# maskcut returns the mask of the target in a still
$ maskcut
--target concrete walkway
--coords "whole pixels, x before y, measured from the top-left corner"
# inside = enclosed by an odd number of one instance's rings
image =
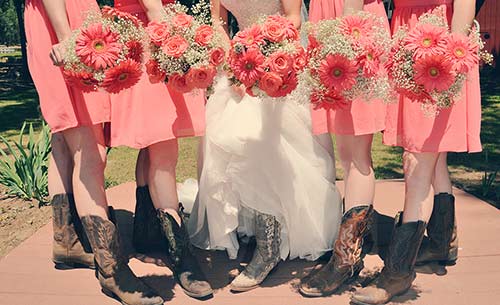
[[[413,287],[408,293],[394,300],[392,304],[453,305],[500,304],[500,211],[474,197],[456,189],[457,208],[460,248],[460,257],[456,266],[441,269],[436,266],[421,270]],[[304,298],[297,293],[296,286],[299,279],[310,271],[314,263],[297,260],[283,263],[271,275],[261,288],[243,294],[232,294],[226,287],[230,281],[241,267],[239,262],[248,258],[251,253],[247,253],[243,250],[238,261],[229,261],[224,252],[208,252],[198,251],[199,258],[213,286],[216,290],[214,298],[206,301],[199,301],[188,298],[175,283],[167,267],[162,267],[159,259],[151,258],[132,258],[130,264],[135,273],[143,278],[167,300],[166,304],[269,305],[336,304],[349,304],[349,294],[355,287],[346,287],[338,294],[327,298],[313,299]],[[50,260],[52,228],[50,224],[41,229],[0,261],[0,305],[96,305],[119,304],[115,300],[105,297],[101,292],[92,270],[56,270]],[[109,189],[109,201],[116,208],[120,229],[127,252],[133,253],[130,242],[133,205],[135,200],[135,185],[128,183]],[[378,212],[393,216],[402,207],[404,188],[402,181],[378,181],[376,203]],[[378,256],[370,255],[365,261],[366,268],[364,273],[368,275],[381,266],[381,261]],[[434,273],[447,273],[444,277]]]

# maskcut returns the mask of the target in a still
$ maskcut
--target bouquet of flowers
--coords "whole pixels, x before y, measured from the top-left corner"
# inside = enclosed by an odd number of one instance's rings
[[[480,37],[478,25],[472,27],[468,36],[455,33],[450,33],[443,9],[438,7],[432,11],[421,16],[413,29],[409,30],[405,27],[401,27],[394,35],[394,42],[387,65],[390,80],[395,91],[415,101],[422,103],[424,107],[438,111],[453,105],[455,99],[459,96],[468,71],[477,64],[481,58],[486,62],[491,62],[491,56],[483,51],[484,45]]]
[[[202,7],[208,3],[201,1],[190,9],[196,12],[202,12],[193,16],[187,14],[188,8],[180,4],[170,4],[164,7],[164,19],[159,22],[150,22],[145,30],[149,33],[151,58],[146,64],[146,70],[152,82],[165,82],[174,89],[183,93],[189,92],[195,89],[211,89],[217,70],[222,67],[225,57],[224,38],[211,26],[212,20],[209,14],[210,10]]]
[[[134,16],[107,6],[100,12],[89,12],[81,28],[77,29],[65,45],[65,64],[63,70],[67,82],[79,88],[85,92],[95,91],[100,87],[111,93],[117,93],[136,84],[139,80],[142,73],[143,45],[146,35],[140,21]]]
[[[230,80],[233,84],[245,86],[248,94],[255,96],[283,97],[289,94],[297,87],[298,81],[297,75],[305,67],[307,60],[306,52],[300,43],[299,33],[291,21],[282,16],[271,15],[251,27],[237,33],[232,40],[228,63],[228,70],[231,76]]]
[[[307,50],[309,61],[304,72],[301,76],[301,96],[311,102],[315,108],[338,109],[346,106],[350,102],[358,97],[368,101],[375,99],[387,99],[389,95],[389,86],[388,79],[384,66],[390,46],[391,38],[383,20],[370,13],[363,12],[337,18],[333,20],[323,20],[315,24],[309,23],[305,25],[309,41]]]

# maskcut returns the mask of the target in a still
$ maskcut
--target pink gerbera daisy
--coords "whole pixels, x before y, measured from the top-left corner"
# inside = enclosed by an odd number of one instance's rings
[[[259,78],[264,71],[264,66],[265,58],[259,49],[253,48],[244,51],[232,62],[233,66],[233,70],[236,77],[239,80],[247,87],[252,86]]]
[[[96,91],[98,82],[94,77],[92,73],[87,72],[83,71],[79,72],[71,71],[64,71],[64,76],[67,82],[71,85],[76,87],[84,92]]]
[[[76,41],[76,53],[84,64],[97,70],[112,66],[114,66],[119,57],[122,45],[118,42],[119,34],[113,32],[108,28],[98,23],[90,26],[82,30]]]
[[[255,25],[251,27],[242,31],[238,32],[233,39],[233,44],[237,43],[241,43],[245,46],[249,47],[257,45],[260,45],[264,43],[264,38],[261,27],[259,25]]]
[[[131,40],[126,43],[127,48],[128,50],[127,57],[132,59],[138,62],[142,62],[142,57],[144,50],[143,51],[143,46],[139,41]]]
[[[142,22],[136,17],[132,15],[131,14],[120,10],[109,6],[106,6],[102,7],[101,11],[104,17],[108,17],[117,18],[125,20],[130,21],[136,26],[142,25]]]
[[[344,56],[335,54],[335,55],[330,54],[322,61],[320,67],[318,71],[320,79],[322,84],[328,88],[331,89],[335,88],[337,91],[341,91],[349,89],[355,84],[355,78],[357,74],[357,71],[355,63]]]
[[[358,15],[349,15],[342,17],[340,25],[340,29],[343,34],[347,35],[356,40],[362,37],[366,37],[370,35],[373,25],[372,19],[364,18]]]
[[[371,43],[367,41],[367,42],[363,44],[361,55],[358,59],[362,67],[363,73],[366,77],[370,77],[376,75],[380,70],[380,66],[381,64],[380,59],[383,54],[383,51],[376,47],[374,43]]]
[[[452,62],[454,70],[460,73],[465,73],[469,71],[473,66],[478,64],[479,60],[478,51],[478,46],[470,41],[469,37],[455,33],[451,33],[446,39],[446,51],[445,55],[446,59]]]
[[[446,30],[446,28],[436,26],[428,24],[418,24],[414,29],[410,31],[408,35],[404,41],[406,44],[407,49],[414,51],[414,57],[415,59],[430,55],[436,55],[444,53],[444,41]]]
[[[105,72],[105,77],[102,85],[108,92],[113,93],[117,93],[122,90],[129,88],[136,84],[139,80],[141,76],[142,72],[139,63],[130,59],[121,62],[116,66],[109,69]]]
[[[333,110],[345,108],[347,106],[347,102],[342,95],[333,90],[330,90],[326,92],[317,91],[313,91],[311,95],[311,102],[315,110],[316,109],[322,108],[327,109],[333,109]]]
[[[455,80],[455,76],[452,70],[452,64],[443,57],[445,56],[429,56],[418,60],[415,64],[415,79],[416,83],[423,86],[425,90],[430,91],[434,90],[443,91],[447,90],[453,84]]]

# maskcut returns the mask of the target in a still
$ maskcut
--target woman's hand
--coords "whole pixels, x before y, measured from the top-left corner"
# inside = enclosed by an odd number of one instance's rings
[[[161,0],[139,0],[140,3],[142,7],[148,18],[148,21],[160,21],[162,20],[163,12],[163,5]]]
[[[283,0],[281,1],[284,11],[284,13],[285,17],[291,21],[297,29],[300,29],[302,20],[301,19],[301,11],[302,1],[300,0]]]
[[[64,64],[65,50],[64,45],[64,41],[58,43],[53,45],[49,55],[54,65],[58,66],[62,66]]]
[[[362,0],[345,0],[344,2],[343,15],[349,15],[363,10],[364,1]]]

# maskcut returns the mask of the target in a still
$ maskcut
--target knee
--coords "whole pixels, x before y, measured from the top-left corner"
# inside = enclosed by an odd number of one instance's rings
[[[435,163],[433,158],[422,158],[413,153],[409,153],[405,152],[403,156],[403,167],[405,174],[405,179],[408,186],[416,185],[430,185],[434,174],[435,167]]]
[[[178,152],[178,145],[176,140],[171,140],[151,145],[148,149],[148,153],[150,165],[151,168],[173,169],[177,166]]]

